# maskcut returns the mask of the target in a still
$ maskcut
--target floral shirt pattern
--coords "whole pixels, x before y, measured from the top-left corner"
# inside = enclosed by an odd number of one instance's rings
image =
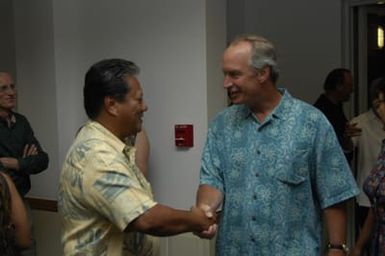
[[[372,242],[372,249],[371,251],[372,255],[385,255],[385,141],[383,141],[381,151],[376,163],[370,174],[365,181],[363,188],[369,199],[370,200],[375,218],[375,224],[373,237]]]
[[[321,224],[322,209],[351,198],[358,194],[358,189],[332,127],[323,114],[313,107],[292,97],[285,89],[279,89],[283,95],[279,104],[263,122],[259,122],[245,105],[235,105],[226,109],[215,118],[210,126],[202,160],[200,183],[210,185],[225,194],[217,240],[217,255],[224,256],[263,255],[320,255],[322,223]]]
[[[153,238],[137,232],[123,232],[129,223],[155,205],[150,185],[135,164],[135,149],[125,144],[100,124],[96,122],[89,122],[81,130],[77,136],[66,157],[60,177],[60,182],[58,203],[63,229],[62,240],[64,247],[64,255],[144,255],[151,255],[151,243]]]

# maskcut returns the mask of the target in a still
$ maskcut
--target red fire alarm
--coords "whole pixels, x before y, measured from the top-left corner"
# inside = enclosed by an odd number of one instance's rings
[[[193,147],[193,125],[191,124],[178,124],[176,125],[175,126],[175,146],[180,147]]]

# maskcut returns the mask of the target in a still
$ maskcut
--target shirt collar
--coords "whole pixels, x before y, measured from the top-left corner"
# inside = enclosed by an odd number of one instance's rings
[[[94,130],[98,133],[101,134],[108,139],[108,140],[113,146],[115,148],[119,151],[122,151],[126,145],[124,142],[123,142],[105,127],[101,124],[99,122],[93,121],[88,121],[85,127],[89,127],[89,128]]]
[[[90,127],[93,129],[97,130],[98,133],[102,133],[107,138],[114,148],[116,148],[118,152],[123,152],[128,158],[130,162],[134,163],[135,161],[135,154],[136,150],[134,146],[129,143],[125,143],[122,141],[117,137],[101,124],[99,122],[93,121],[87,121],[89,122],[85,125]]]
[[[271,118],[275,118],[285,120],[290,112],[293,101],[293,98],[287,90],[283,88],[278,88],[278,89],[282,95],[282,96],[279,103],[268,116],[265,120],[270,120]],[[252,117],[253,113],[249,107],[245,105],[242,105],[240,110],[243,117],[245,118]]]
[[[10,128],[11,127],[16,123],[16,118],[13,112],[9,112],[11,113],[5,118],[0,118],[7,126],[8,127]]]

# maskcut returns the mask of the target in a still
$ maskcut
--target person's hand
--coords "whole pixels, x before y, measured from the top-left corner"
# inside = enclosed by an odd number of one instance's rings
[[[3,166],[7,169],[12,170],[19,170],[19,163],[17,159],[16,158],[6,157],[2,157],[1,159],[0,157],[0,161]]]
[[[28,144],[24,147],[23,154],[23,158],[30,156],[32,156],[37,155],[38,151],[37,152],[37,148],[34,144],[28,145]]]
[[[344,151],[350,152],[352,151],[354,146],[353,143],[352,138],[355,137],[360,136],[362,132],[362,129],[358,127],[357,128],[357,123],[346,123],[345,128],[345,132],[344,130],[342,145],[341,145]]]
[[[357,128],[357,123],[347,123],[345,127],[345,131],[344,136],[350,138],[358,136],[360,136],[362,132],[362,129],[358,127]]]
[[[207,218],[213,220],[212,224],[205,230],[203,230],[200,232],[194,232],[195,235],[201,238],[208,239],[210,239],[214,237],[217,231],[216,216],[213,212],[211,208],[207,205],[200,205],[199,208],[198,207],[194,207],[191,209],[198,209],[203,212]]]

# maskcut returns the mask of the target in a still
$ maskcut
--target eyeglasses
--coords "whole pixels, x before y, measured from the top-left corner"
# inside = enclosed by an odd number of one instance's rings
[[[4,93],[8,91],[11,92],[15,92],[16,90],[15,85],[13,84],[9,84],[11,85],[1,85],[0,88],[0,93]]]

